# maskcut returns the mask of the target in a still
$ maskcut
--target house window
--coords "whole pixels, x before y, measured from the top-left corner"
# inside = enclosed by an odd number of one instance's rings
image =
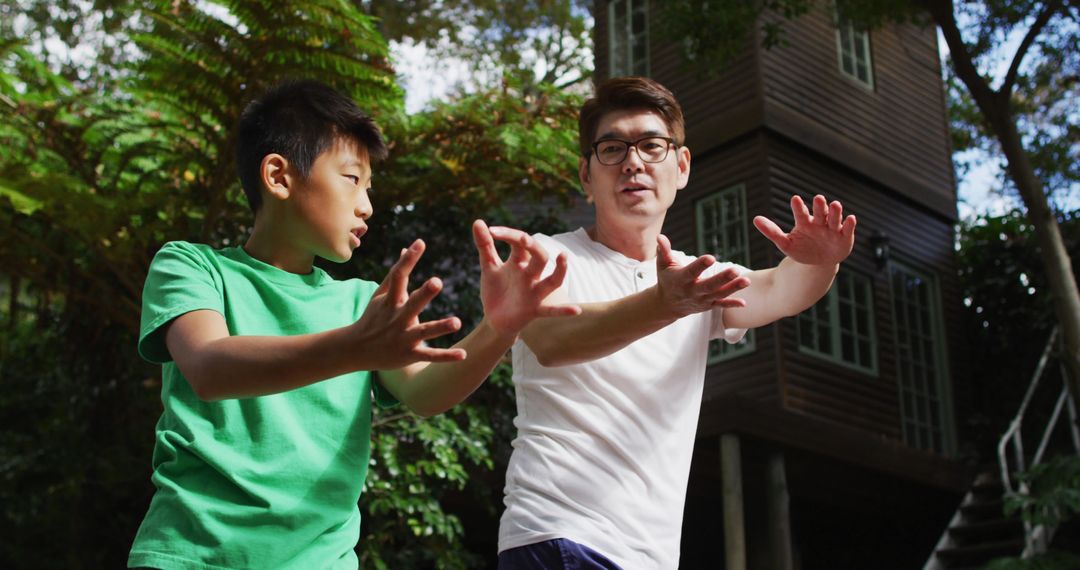
[[[869,34],[867,30],[858,28],[849,20],[841,15],[837,19],[837,34],[840,68],[843,73],[869,88],[873,89],[873,78]]]
[[[942,339],[941,317],[937,284],[931,276],[895,262],[890,264],[890,278],[892,293],[897,356],[897,366],[903,434],[905,442],[916,448],[941,453],[947,452],[948,442],[945,372]]]
[[[616,0],[609,3],[608,21],[609,25],[609,47],[610,77],[615,77],[631,75],[647,76],[649,71],[648,20],[648,4],[646,0]]]
[[[872,374],[877,374],[877,344],[873,316],[872,286],[870,279],[842,269],[837,275],[833,285],[824,297],[816,305],[799,314],[797,327],[800,350]]]
[[[748,267],[749,257],[745,197],[745,188],[742,184],[717,192],[697,202],[695,214],[697,229],[697,243],[699,252],[712,254],[722,261],[729,261]],[[754,351],[754,331],[750,329],[738,343],[732,344],[718,339],[711,342],[709,346],[708,363],[711,364]]]

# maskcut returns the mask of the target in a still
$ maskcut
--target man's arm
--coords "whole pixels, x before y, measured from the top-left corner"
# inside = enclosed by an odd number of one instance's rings
[[[567,320],[539,319],[523,330],[522,337],[543,366],[559,366],[584,362],[609,355],[687,315],[717,308],[724,308],[724,325],[729,328],[749,328],[763,325],[806,309],[827,292],[839,264],[853,248],[855,221],[853,215],[843,219],[841,203],[827,204],[823,196],[814,197],[814,210],[820,214],[812,217],[800,197],[794,196],[791,203],[797,226],[787,235],[773,222],[761,216],[754,219],[755,226],[787,256],[777,267],[740,275],[732,267],[702,280],[701,273],[717,261],[710,255],[701,256],[681,268],[674,259],[667,238],[659,235],[657,252],[658,282],[656,286],[623,298],[605,303],[582,304],[582,316]],[[566,299],[562,290],[553,293],[552,302],[557,303]]]
[[[290,390],[353,371],[402,367],[417,361],[460,361],[466,357],[462,349],[438,349],[425,346],[423,341],[456,331],[461,322],[455,317],[420,323],[418,314],[441,291],[441,282],[434,277],[409,295],[405,290],[409,274],[424,251],[424,243],[418,239],[411,247],[405,250],[369,303],[362,317],[351,325],[317,333],[287,336],[231,336],[223,316],[215,311],[202,310],[185,313],[172,321],[165,332],[165,342],[171,356],[199,398],[206,400],[260,396]],[[389,295],[392,287],[396,296]]]
[[[673,256],[669,240],[661,234],[658,238],[657,257],[658,284],[634,294],[608,302],[581,304],[582,314],[572,320],[539,319],[523,330],[522,337],[542,366],[560,366],[584,362],[609,355],[685,316],[718,307],[741,307],[744,301],[730,297],[750,283],[745,277],[740,277],[733,267],[703,279],[700,275],[717,261],[710,255],[702,256],[681,267]],[[552,303],[565,302],[566,293],[561,289],[552,294]]]
[[[760,232],[778,247],[785,257],[777,267],[749,273],[750,285],[733,296],[746,301],[743,307],[726,310],[723,316],[725,326],[729,328],[751,328],[765,325],[781,318],[795,315],[816,303],[829,289],[841,263],[853,249],[856,220],[854,216],[843,217],[842,205],[837,200],[828,205],[824,196],[816,195],[813,201],[813,216],[799,196],[793,196],[791,203],[795,226],[790,233],[785,233],[772,221],[759,215],[753,222]]]
[[[481,384],[515,341],[521,329],[538,317],[549,317],[553,320],[570,320],[561,317],[577,315],[581,309],[572,305],[555,305],[548,299],[550,294],[561,285],[566,272],[566,259],[562,254],[556,258],[555,271],[545,279],[540,278],[548,260],[546,252],[526,233],[509,228],[489,228],[479,219],[473,226],[473,233],[480,259],[481,275],[481,298],[484,309],[484,317],[476,328],[453,348],[465,351],[468,356],[464,360],[432,363],[419,363],[395,370],[380,370],[379,375],[384,386],[400,401],[420,416],[428,416],[443,412],[465,399]],[[501,260],[493,244],[496,239],[511,244],[511,255],[505,263]]]

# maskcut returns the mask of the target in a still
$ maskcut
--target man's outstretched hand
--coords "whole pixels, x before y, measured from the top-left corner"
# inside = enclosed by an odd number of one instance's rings
[[[565,255],[560,253],[556,259],[554,273],[541,280],[542,273],[548,262],[547,252],[531,237],[522,231],[507,227],[489,227],[481,220],[475,220],[472,229],[481,267],[481,296],[485,318],[498,333],[516,335],[535,318],[579,315],[581,308],[575,305],[551,305],[544,302],[547,297],[561,285],[566,274],[567,262]],[[496,240],[508,243],[512,249],[509,258],[504,262],[495,247]]]
[[[786,233],[774,222],[763,216],[754,217],[754,225],[767,238],[774,243],[785,256],[799,263],[810,265],[837,265],[849,255],[853,248],[856,219],[852,214],[844,218],[842,204],[838,200],[828,204],[824,196],[816,195],[813,200],[813,214],[809,211],[802,199],[796,195],[791,198],[791,207],[795,224],[791,232]]]

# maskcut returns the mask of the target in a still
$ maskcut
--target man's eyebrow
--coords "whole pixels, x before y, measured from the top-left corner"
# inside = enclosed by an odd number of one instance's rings
[[[597,141],[608,139],[622,139],[623,134],[612,131],[608,131],[601,134],[597,137]],[[666,134],[656,130],[647,130],[640,133],[640,137],[667,136]]]

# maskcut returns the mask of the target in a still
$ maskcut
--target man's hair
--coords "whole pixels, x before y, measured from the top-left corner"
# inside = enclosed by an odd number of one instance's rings
[[[307,178],[317,157],[340,139],[350,140],[366,148],[371,163],[387,158],[388,150],[378,126],[348,97],[317,80],[285,80],[272,87],[247,105],[238,122],[236,150],[236,162],[238,175],[252,211],[256,212],[261,205],[262,184],[260,170],[263,157],[276,152],[284,157],[294,166],[301,177]]]
[[[579,143],[582,156],[589,157],[592,152],[592,146],[600,120],[606,113],[619,110],[644,110],[657,112],[663,119],[676,145],[680,146],[684,143],[685,127],[682,110],[672,93],[662,85],[646,77],[629,76],[609,79],[603,82],[597,87],[595,96],[587,100],[582,106],[579,117]]]

